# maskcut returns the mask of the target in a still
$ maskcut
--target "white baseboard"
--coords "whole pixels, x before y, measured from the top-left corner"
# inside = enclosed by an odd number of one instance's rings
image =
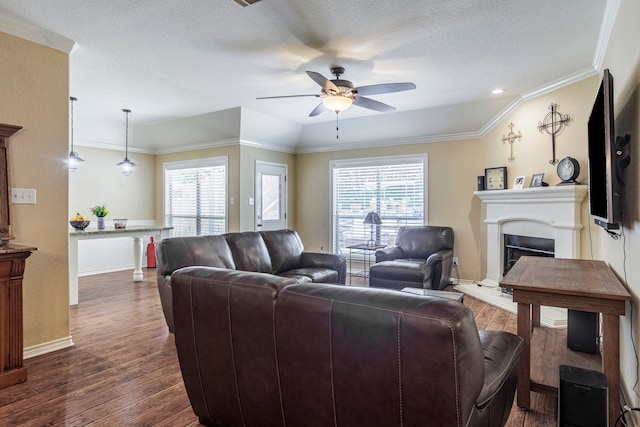
[[[510,295],[504,296],[500,293],[501,288],[489,285],[483,282],[479,282],[464,280],[459,280],[454,287],[454,289],[469,295],[479,300],[515,314],[517,313],[517,303],[514,303]],[[555,328],[567,327],[567,310],[562,308],[541,306],[540,320],[542,325]],[[456,283],[455,278],[452,282]]]
[[[27,359],[45,354],[59,350],[71,347],[74,345],[71,336],[69,336],[64,338],[40,344],[24,348],[23,357],[25,359]]]

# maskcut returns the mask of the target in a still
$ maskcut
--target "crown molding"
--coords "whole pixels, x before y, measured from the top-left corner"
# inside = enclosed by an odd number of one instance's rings
[[[274,151],[281,152],[289,154],[293,154],[297,153],[296,147],[276,144],[264,142],[240,139],[239,144],[243,146],[247,146],[259,148]]]
[[[38,28],[32,25],[12,20],[6,17],[0,16],[0,31],[36,43],[61,51],[68,54],[72,51],[75,45],[74,41],[53,32]]]
[[[599,71],[601,70],[611,34],[613,30],[615,22],[622,0],[608,0],[605,9],[596,48],[594,55],[593,64],[595,70]]]

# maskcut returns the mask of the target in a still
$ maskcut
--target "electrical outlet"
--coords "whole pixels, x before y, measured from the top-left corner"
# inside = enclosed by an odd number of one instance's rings
[[[454,267],[458,267],[458,257],[453,257],[453,265]]]

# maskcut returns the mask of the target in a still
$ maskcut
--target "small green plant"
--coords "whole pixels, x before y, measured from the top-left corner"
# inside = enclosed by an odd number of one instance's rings
[[[105,217],[109,213],[109,209],[107,208],[106,203],[101,205],[96,205],[92,207],[89,208],[92,214],[98,217]]]

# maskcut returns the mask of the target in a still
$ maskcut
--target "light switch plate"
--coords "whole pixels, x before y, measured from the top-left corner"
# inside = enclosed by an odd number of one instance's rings
[[[13,204],[36,204],[36,189],[11,188],[11,196]]]

